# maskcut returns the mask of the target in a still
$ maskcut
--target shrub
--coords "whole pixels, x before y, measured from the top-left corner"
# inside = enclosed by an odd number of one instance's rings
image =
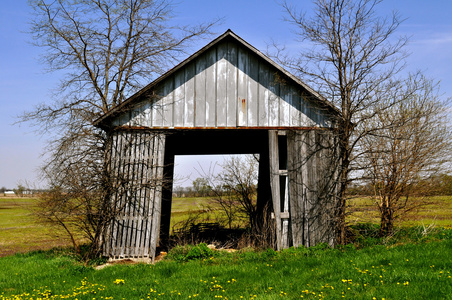
[[[197,245],[193,245],[177,246],[170,250],[167,256],[168,259],[178,261],[185,261],[201,259],[217,256],[217,252],[207,247],[206,243],[202,243]]]

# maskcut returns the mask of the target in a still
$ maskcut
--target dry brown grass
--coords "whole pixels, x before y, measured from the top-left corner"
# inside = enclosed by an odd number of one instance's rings
[[[452,227],[452,196],[433,196],[435,197],[421,198],[412,198],[412,203],[416,208],[408,212],[399,218],[396,222],[396,226],[419,226],[432,224],[437,226]],[[356,197],[349,201],[349,210],[348,222],[352,224],[359,223],[370,223],[379,224],[379,215],[377,207],[370,197]]]
[[[0,200],[0,257],[20,252],[26,252],[34,250],[44,250],[59,247],[64,247],[71,246],[70,241],[62,230],[57,227],[51,227],[38,221],[33,214],[33,209],[37,200],[36,198],[14,197],[2,197]]]

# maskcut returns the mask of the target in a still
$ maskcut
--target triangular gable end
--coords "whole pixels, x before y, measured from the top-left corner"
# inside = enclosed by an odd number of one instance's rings
[[[332,105],[313,91],[303,83],[229,30],[222,35],[147,86],[120,105],[96,121],[97,126],[104,128],[131,127],[161,129],[254,128],[292,128],[333,127],[338,113]]]

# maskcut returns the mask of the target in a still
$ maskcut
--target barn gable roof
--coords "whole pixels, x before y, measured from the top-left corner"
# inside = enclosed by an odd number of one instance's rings
[[[334,127],[334,119],[341,114],[332,104],[301,81],[230,30],[226,32],[152,82],[97,120],[94,125],[105,129],[120,126],[154,128],[228,128],[315,127]]]

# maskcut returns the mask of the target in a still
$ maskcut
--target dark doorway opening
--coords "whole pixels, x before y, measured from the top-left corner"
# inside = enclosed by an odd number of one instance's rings
[[[256,206],[257,214],[264,215],[264,210],[269,209],[271,201],[270,190],[270,178],[268,160],[268,130],[254,130],[206,130],[188,131],[180,130],[168,135],[165,148],[165,175],[169,182],[174,180],[174,165],[176,156],[196,155],[231,155],[254,154],[259,157],[258,170],[258,177]],[[172,213],[173,197],[176,196],[172,186],[164,188],[162,200],[162,216],[161,221],[160,244],[165,248],[169,247],[171,243],[170,236],[172,225],[176,222],[171,222],[172,218],[176,216]],[[227,244],[228,240],[234,240],[236,236],[244,233],[236,230],[224,230],[232,228],[225,228],[213,220],[207,220],[206,225],[194,225],[188,220],[186,229],[195,235],[203,232],[208,237],[221,241]],[[194,213],[188,218],[195,218],[196,214],[204,210],[209,209],[207,205],[203,205],[192,199],[187,200],[192,204]],[[175,205],[179,205],[179,201],[175,201]],[[201,241],[198,240],[192,240],[193,243]]]

